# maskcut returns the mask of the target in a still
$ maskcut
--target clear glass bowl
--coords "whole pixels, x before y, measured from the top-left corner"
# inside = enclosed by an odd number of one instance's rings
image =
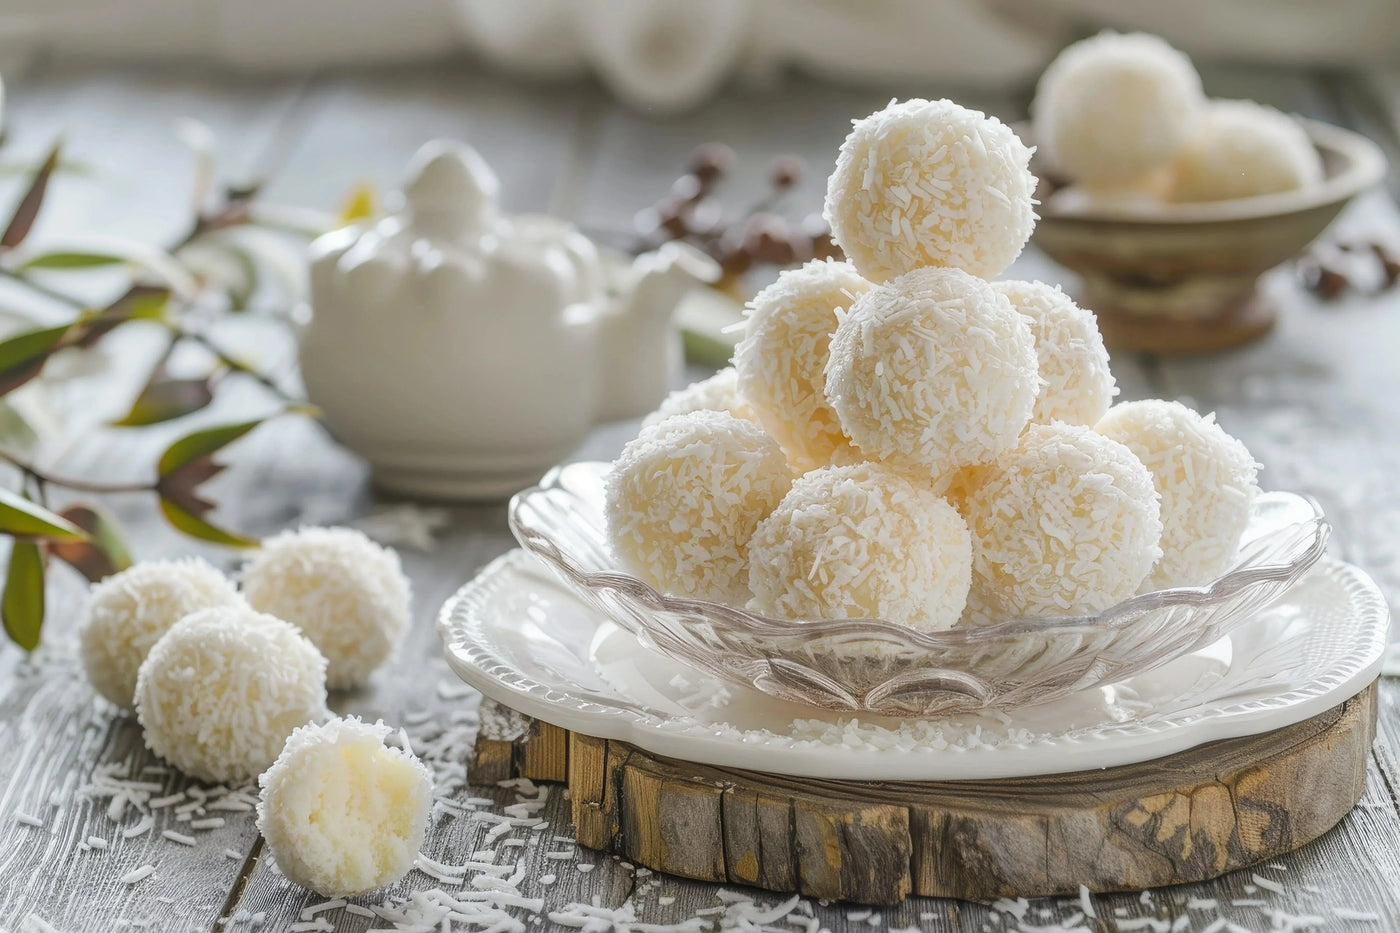
[[[604,506],[604,479],[611,465],[588,461],[556,468],[537,486],[517,494],[510,503],[510,526],[521,545],[551,566],[585,600],[649,646],[681,662],[779,698],[830,709],[859,710],[893,716],[917,716],[982,709],[1008,709],[1045,702],[1079,690],[1122,680],[1214,643],[1293,586],[1324,553],[1330,529],[1314,501],[1284,492],[1258,496],[1234,567],[1206,586],[1176,588],[1137,595],[1093,616],[1015,620],[928,634],[882,620],[782,620],[711,601],[662,594],[645,582],[618,569],[608,543]]]

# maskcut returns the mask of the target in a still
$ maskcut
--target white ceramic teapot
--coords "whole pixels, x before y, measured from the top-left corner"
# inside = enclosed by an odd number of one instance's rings
[[[370,461],[377,483],[392,491],[446,498],[498,498],[529,484],[576,447],[595,421],[640,415],[656,407],[681,364],[681,346],[670,315],[681,298],[698,280],[710,280],[719,272],[710,257],[682,244],[668,244],[631,262],[601,256],[594,244],[566,222],[543,216],[505,216],[498,210],[498,179],[470,146],[434,141],[415,155],[399,210],[369,226],[353,226],[327,234],[311,244],[311,320],[300,339],[300,361],[309,398],[322,409],[327,426],[343,443]]]

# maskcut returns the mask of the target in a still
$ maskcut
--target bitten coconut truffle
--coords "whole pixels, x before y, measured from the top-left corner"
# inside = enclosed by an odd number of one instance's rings
[[[1100,611],[1136,593],[1159,557],[1162,525],[1151,473],[1128,448],[1085,427],[1055,423],[1029,426],[1017,446],[997,459],[985,480],[967,496],[965,512],[973,540],[973,569],[967,621],[977,623],[1004,619],[1086,614]]]
[[[675,416],[646,429],[624,447],[606,482],[606,511],[610,541],[617,557],[629,571],[664,591],[737,604],[748,600],[747,571],[748,542],[760,520],[770,513],[790,487],[793,478],[781,449],[758,425],[721,412],[703,411]]]
[[[275,761],[260,777],[261,794],[258,809],[258,827],[286,878],[325,897],[344,897],[382,887],[401,879],[412,867],[421,846],[432,801],[432,778],[427,768],[413,755],[383,744],[391,729],[382,723],[368,724],[352,717],[296,728]]]
[[[848,263],[818,259],[781,275],[750,302],[744,336],[737,346],[734,357],[740,392],[750,402],[760,424],[781,446],[798,473],[831,463],[835,452],[849,444],[823,391],[830,338],[838,323],[838,313],[873,286]]]
[[[287,622],[243,606],[203,609],[180,620],[156,643],[140,667],[134,701],[148,748],[192,777],[214,782],[241,781],[255,776],[272,764],[293,729],[326,716],[325,659],[312,643]]]
[[[741,419],[755,420],[754,411],[740,395],[735,368],[731,366],[720,370],[711,376],[670,393],[656,410],[646,417],[641,425],[644,429],[675,415],[705,410],[726,412]]]
[[[953,507],[922,484],[916,484],[878,463],[819,469],[799,478],[774,512],[761,523],[750,544],[751,609],[769,615],[797,619],[879,618],[928,632],[944,630],[956,623],[965,605],[970,582],[971,544],[966,523]]]
[[[831,340],[825,392],[846,434],[866,457],[887,462],[914,478],[939,478],[961,466],[984,462],[1013,445],[1030,418],[1039,386],[1035,345],[1028,320],[988,283],[959,270],[928,267],[894,279],[860,296],[843,318]]]
[[[1154,35],[1105,32],[1066,47],[1045,70],[1038,83],[1031,108],[1036,143],[1051,165],[1084,185],[1113,187],[1134,184],[1139,178],[1166,167],[1187,145],[1206,102],[1199,76],[1189,58]]]
[[[1037,183],[1029,168],[1031,151],[1011,129],[994,118],[945,100],[914,99],[897,103],[856,122],[842,146],[826,193],[825,216],[835,240],[862,276],[878,282],[923,266],[950,266],[986,278],[997,276],[1018,256],[1030,236],[1035,220],[1032,196]]]
[[[1093,314],[1081,308],[1057,287],[1037,281],[1004,281],[993,283],[993,288],[1009,300],[1013,308],[1027,318],[1035,341],[1039,374],[1042,381],[1031,417],[1033,422],[1046,423],[1057,420],[1072,424],[1092,426],[1107,412],[1118,390],[1109,366],[1109,358]]]
[[[1320,183],[1324,174],[1319,153],[1297,120],[1275,109],[1245,100],[1211,101],[1189,144],[1179,155],[1173,167],[1167,198],[1179,202],[1215,201],[1288,191]]]
[[[173,561],[154,561],[142,563],[109,577],[92,588],[78,630],[83,666],[93,687],[108,700],[124,708],[132,708],[139,667],[157,640],[183,617],[202,608],[243,606],[243,600],[230,580],[202,559],[191,558]]]
[[[327,658],[327,686],[331,689],[347,689],[363,685],[403,638],[410,616],[410,586],[395,552],[379,545],[355,529],[310,527],[269,538],[249,560],[242,571],[244,595],[253,608],[285,620],[298,627]]]
[[[1097,425],[1098,432],[1126,446],[1148,467],[1161,500],[1162,556],[1146,581],[1146,589],[1206,584],[1227,570],[1234,557],[1257,491],[1257,465],[1246,447],[1215,423],[1213,414],[1204,417],[1175,401],[1145,400],[1116,405]]]

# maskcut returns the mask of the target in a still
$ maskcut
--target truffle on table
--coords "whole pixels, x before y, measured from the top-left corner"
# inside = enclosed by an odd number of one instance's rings
[[[1188,144],[1205,103],[1201,80],[1189,58],[1154,35],[1106,32],[1067,46],[1046,69],[1038,82],[1031,108],[1036,144],[1049,164],[1086,187],[1133,187],[1144,177],[1168,165]]]
[[[768,615],[797,619],[844,619],[879,618],[928,632],[944,630],[956,623],[965,605],[970,580],[971,544],[966,523],[953,507],[923,484],[916,484],[878,463],[816,469],[797,480],[774,512],[760,524],[750,544],[750,584],[754,594],[748,608]]]
[[[1096,427],[1100,433],[1126,446],[1147,466],[1161,499],[1162,555],[1147,581],[1146,589],[1206,584],[1226,571],[1237,551],[1239,540],[1249,518],[1252,502],[1258,492],[1256,463],[1246,447],[1216,424],[1213,415],[1202,416],[1178,402],[1152,399],[1121,404],[1112,408]]]
[[[982,483],[967,496],[965,512],[973,540],[973,567],[967,619],[971,624],[1009,619],[1096,613],[1136,593],[1161,554],[1162,518],[1151,472],[1127,447],[1088,428],[1057,423],[1029,426],[1017,445],[996,460]]]
[[[866,457],[886,462],[916,479],[936,480],[963,466],[984,462],[1013,445],[1030,418],[1039,386],[1036,352],[1029,321],[987,282],[955,269],[926,267],[891,280],[859,297],[842,319],[831,341],[825,391],[845,433]]]
[[[837,326],[839,313],[873,286],[848,263],[816,259],[795,270],[787,270],[749,302],[744,337],[737,345],[734,356],[740,392],[752,407],[758,422],[780,444],[797,473],[830,464],[836,451],[850,445],[823,391],[830,336]]]
[[[331,690],[352,688],[364,685],[374,670],[387,659],[407,629],[410,611],[410,585],[395,551],[380,546],[356,529],[307,527],[268,538],[248,561],[242,572],[244,595],[253,608],[293,623],[327,658],[327,685]]]
[[[1318,184],[1323,179],[1323,167],[1317,150],[1297,119],[1270,107],[1243,100],[1212,100],[1197,127],[1194,136],[1172,166],[1166,198],[1179,202],[1217,201],[1283,192]]]
[[[203,609],[178,621],[155,645],[140,667],[135,695],[136,711],[149,748],[190,776],[213,782],[241,781],[257,775],[272,763],[293,729],[326,717],[325,659],[312,643],[287,622],[243,606]]]
[[[99,693],[114,704],[132,709],[139,667],[156,641],[185,615],[204,608],[241,606],[245,603],[230,579],[199,557],[170,561],[152,561],[140,563],[105,579],[92,588],[78,628],[81,658],[89,681]]]
[[[699,411],[671,417],[647,428],[625,446],[606,480],[605,506],[610,544],[624,567],[662,591],[741,605],[748,599],[747,572],[748,542],[760,520],[770,513],[790,487],[793,477],[781,448],[758,425],[723,412]]]
[[[392,884],[410,871],[422,844],[432,801],[432,778],[427,768],[410,753],[383,744],[391,729],[382,723],[368,724],[352,717],[297,728],[289,737],[276,761],[261,775],[257,825],[283,874],[290,880],[325,897],[345,897]]]
[[[1036,347],[1039,374],[1042,380],[1031,418],[1036,423],[1056,421],[1092,426],[1107,412],[1118,390],[1109,365],[1109,357],[1093,313],[1080,307],[1058,287],[1037,281],[1000,281],[992,284],[1030,324]]]
[[[1002,272],[1021,253],[1036,221],[1032,197],[1037,183],[1028,166],[1032,151],[1001,121],[947,100],[913,99],[897,103],[856,122],[842,145],[827,190],[824,213],[835,240],[861,275],[876,282],[925,266],[955,267],[988,279]]]

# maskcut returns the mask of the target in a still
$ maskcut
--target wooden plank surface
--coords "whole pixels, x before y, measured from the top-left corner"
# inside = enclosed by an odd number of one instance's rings
[[[277,138],[286,146],[285,164],[270,190],[274,199],[332,210],[357,179],[392,187],[413,149],[433,134],[460,134],[480,147],[501,173],[509,206],[524,210],[556,209],[590,226],[617,227],[662,193],[696,143],[720,138],[739,149],[733,206],[758,196],[771,154],[793,151],[808,158],[809,175],[793,198],[805,210],[818,210],[822,178],[848,123],[891,95],[803,84],[716,100],[691,117],[656,122],[620,111],[589,88],[537,87],[455,68],[318,77],[315,81],[227,79],[180,73],[40,73],[9,82],[10,157],[34,157],[61,131],[98,175],[62,185],[38,235],[98,229],[160,241],[179,231],[190,166],[170,129],[181,116],[197,116],[213,127],[234,171],[248,170]],[[424,853],[453,865],[493,846],[498,862],[522,861],[521,895],[543,898],[544,912],[528,929],[576,929],[601,910],[628,905],[635,922],[670,925],[701,916],[708,929],[752,919],[743,898],[778,907],[764,923],[858,933],[886,930],[1206,930],[1221,919],[1246,930],[1287,929],[1286,915],[1316,917],[1315,929],[1372,930],[1400,926],[1400,681],[1382,682],[1380,730],[1361,803],[1336,829],[1293,856],[1210,883],[1090,899],[1094,917],[1073,897],[994,905],[922,898],[879,912],[654,876],[572,846],[571,804],[556,790],[544,800],[545,829],[492,836],[507,807],[533,791],[465,783],[478,698],[450,676],[440,659],[432,620],[438,604],[476,569],[512,545],[501,506],[448,509],[448,524],[433,551],[402,551],[415,588],[413,630],[398,656],[365,691],[333,697],[334,708],[402,724],[446,791]],[[249,813],[230,811],[191,848],[159,835],[181,826],[173,807],[158,810],[153,830],[128,839],[119,830],[137,825],[137,813],[108,820],[109,797],[82,794],[109,768],[159,784],[161,795],[191,788],[142,749],[136,724],[92,699],[72,658],[72,631],[82,586],[66,577],[55,588],[45,650],[29,661],[8,645],[0,649],[0,874],[0,932],[16,933],[31,915],[69,933],[122,929],[213,930],[218,917],[263,914],[263,929],[286,929],[320,899],[287,883],[261,855]],[[1399,378],[1393,360],[1400,343],[1400,313],[1393,298],[1319,305],[1281,280],[1286,308],[1278,333],[1239,354],[1179,362],[1132,356],[1113,360],[1124,397],[1179,396],[1212,410],[1266,463],[1265,483],[1317,494],[1335,521],[1340,552],[1374,572],[1394,606],[1400,604],[1400,505],[1392,478],[1400,465]],[[234,468],[215,485],[226,522],[251,532],[348,520],[391,505],[374,498],[363,466],[310,425],[291,420],[268,425],[234,450]],[[163,435],[100,431],[79,439],[61,458],[66,473],[116,478],[143,475]],[[1336,99],[1311,78],[1243,69],[1206,77],[1213,94],[1262,97],[1291,109],[1337,118]],[[144,558],[199,550],[155,521],[149,502],[110,500]],[[1400,237],[1394,204],[1376,195],[1347,215],[1356,228]],[[635,430],[635,422],[603,427],[577,455],[609,458]],[[1063,274],[1031,252],[1013,273],[1062,280]],[[372,921],[337,910],[321,914],[337,931],[369,930]],[[429,890],[442,884],[416,870],[389,894]],[[213,418],[260,402],[252,389],[236,393]],[[156,874],[129,886],[119,876],[146,863]],[[1016,101],[979,102],[1015,119]],[[91,835],[109,842],[108,849],[77,850]],[[263,350],[285,363],[288,347]],[[229,568],[228,553],[204,551]]]

